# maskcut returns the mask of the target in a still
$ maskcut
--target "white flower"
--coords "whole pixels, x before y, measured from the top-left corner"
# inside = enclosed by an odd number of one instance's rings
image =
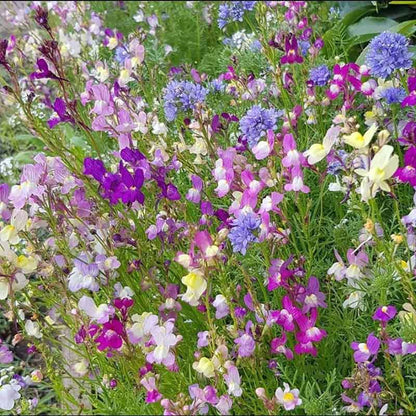
[[[29,336],[32,336],[39,339],[42,338],[42,334],[40,330],[40,327],[38,323],[30,320],[27,320],[25,324],[25,330]]]
[[[86,313],[92,320],[96,320],[97,323],[104,323],[108,322],[109,318],[114,312],[114,308],[105,304],[101,304],[97,307],[93,299],[89,297],[84,295],[78,302],[78,308]]]
[[[363,292],[359,291],[353,291],[349,296],[343,303],[343,307],[346,308],[348,307],[354,309],[358,308],[358,309],[362,310],[366,309],[364,304],[363,299],[365,295]]]
[[[28,215],[26,211],[18,209],[15,209],[12,214],[10,224],[4,227],[0,232],[0,241],[4,242],[8,242],[13,245],[20,242],[20,238],[18,235],[19,232],[25,228],[28,222]]]
[[[0,409],[8,411],[12,409],[13,409],[15,400],[17,400],[21,397],[20,393],[18,393],[21,388],[22,387],[18,384],[6,384],[0,387]]]
[[[386,181],[392,176],[397,169],[399,164],[399,159],[397,155],[392,155],[394,148],[389,145],[385,145],[378,151],[371,161],[369,170],[361,169],[356,169],[355,172],[359,175],[364,177],[361,183],[361,190],[362,200],[367,201],[370,197],[374,197],[379,188],[389,193],[390,188]]]

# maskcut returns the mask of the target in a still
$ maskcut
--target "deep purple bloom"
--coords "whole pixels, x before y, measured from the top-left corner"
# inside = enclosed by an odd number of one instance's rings
[[[280,62],[282,64],[286,64],[301,63],[303,62],[303,58],[299,53],[298,43],[296,38],[294,35],[290,35],[285,38],[285,53],[283,57],[281,57]]]
[[[372,355],[377,355],[380,347],[380,340],[371,333],[368,337],[366,343],[362,343],[354,342],[351,343],[351,348],[355,350],[354,355],[354,360],[358,363],[364,362],[369,360]]]
[[[97,181],[101,183],[105,174],[107,173],[104,164],[101,160],[97,159],[88,158],[84,159],[84,169],[83,173],[86,175],[90,175],[94,177]]]
[[[370,69],[371,75],[385,79],[392,74],[395,70],[402,69],[409,69],[412,65],[412,58],[413,54],[409,51],[409,41],[405,36],[398,33],[384,32],[372,39],[369,45],[369,49],[366,56],[366,63]]]
[[[416,104],[416,76],[410,76],[407,81],[408,85],[409,95],[403,100],[401,105],[402,107],[409,106],[415,106]]]
[[[34,72],[30,74],[30,78],[33,79],[52,79],[68,81],[64,79],[59,77],[52,72],[49,68],[48,64],[46,60],[42,58],[38,58],[40,59],[37,59],[37,66],[39,70],[39,72]]]
[[[50,118],[52,119],[48,120],[48,125],[51,129],[55,127],[56,125],[60,123],[67,122],[75,123],[75,121],[72,116],[67,113],[66,109],[66,105],[64,100],[60,98],[56,98],[53,107],[58,116],[59,117]]]
[[[393,306],[382,306],[384,307],[379,307],[374,314],[372,318],[374,320],[376,320],[384,323],[389,321],[394,318],[397,312],[396,308]]]

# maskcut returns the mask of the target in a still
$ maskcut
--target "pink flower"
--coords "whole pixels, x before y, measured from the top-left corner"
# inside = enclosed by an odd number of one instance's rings
[[[236,397],[240,397],[242,394],[242,390],[240,386],[241,382],[240,376],[237,367],[232,364],[232,363],[229,362],[225,364],[227,369],[227,374],[224,375],[224,379],[228,387],[228,394],[232,395]]]
[[[277,402],[281,404],[287,410],[293,410],[297,406],[301,405],[302,401],[299,397],[299,389],[291,389],[287,383],[283,383],[284,385],[284,391],[280,387],[276,390],[275,395]]]

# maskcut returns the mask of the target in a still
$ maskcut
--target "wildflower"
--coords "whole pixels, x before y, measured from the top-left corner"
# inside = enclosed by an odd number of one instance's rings
[[[105,304],[101,304],[97,307],[93,299],[89,297],[84,295],[78,302],[78,308],[86,313],[87,315],[98,323],[105,323],[109,321],[111,315],[114,314],[114,308]]]
[[[285,37],[285,52],[284,56],[280,58],[280,63],[283,64],[303,63],[303,58],[299,53],[298,43],[296,37],[292,34],[289,35]]]
[[[238,368],[231,363],[232,362],[226,362],[225,366],[227,370],[227,374],[224,375],[224,379],[228,387],[228,394],[229,394],[236,397],[240,397],[242,394],[242,390],[240,385],[241,383],[240,374],[239,376]]]
[[[245,333],[233,341],[239,346],[238,349],[238,353],[239,357],[248,357],[252,355],[255,349],[255,342],[251,335],[247,334],[249,333]]]
[[[357,255],[353,249],[349,249],[347,252],[347,259],[349,263],[349,267],[345,270],[345,274],[350,284],[353,279],[357,279],[363,277],[362,270],[368,263],[368,258],[367,254],[363,251],[359,251]]]
[[[375,320],[385,323],[393,319],[397,312],[396,308],[393,306],[382,306],[384,307],[379,307],[374,314],[372,318]]]
[[[125,334],[124,326],[123,325],[118,318],[113,318],[104,324],[98,336],[93,340],[98,344],[97,348],[101,351],[108,349],[112,349],[116,350],[122,347],[123,343],[123,338]]]
[[[203,186],[203,181],[200,177],[196,175],[192,175],[191,179],[193,187],[189,189],[187,195],[186,194],[186,199],[196,204],[200,202],[201,197],[201,193]]]
[[[258,242],[258,237],[253,233],[258,230],[261,223],[261,219],[257,218],[255,214],[248,212],[250,213],[240,213],[237,219],[232,222],[232,227],[228,235],[228,237],[233,247],[233,252],[239,252],[245,256],[248,246],[253,242]]]
[[[409,76],[407,81],[408,85],[409,95],[405,97],[401,104],[402,107],[411,106],[415,106],[416,104],[416,76]]]
[[[216,313],[215,315],[216,319],[220,319],[228,315],[229,313],[229,308],[227,304],[226,298],[222,295],[220,294],[218,295],[217,295],[213,303],[212,304],[216,309]]]
[[[282,335],[280,338],[276,338],[272,339],[271,344],[271,352],[274,353],[281,353],[285,355],[285,356],[288,360],[292,360],[294,355],[291,349],[285,346],[285,345],[287,341],[287,336],[285,332],[284,331]]]
[[[169,350],[174,346],[183,338],[179,335],[177,336],[173,334],[174,324],[172,321],[167,321],[161,326],[156,326],[152,328],[150,332],[153,340],[156,345],[155,349],[146,356],[147,361],[151,364],[155,362],[159,364],[163,363],[167,367],[172,366],[175,362],[175,355]]]
[[[8,364],[12,362],[13,360],[13,354],[6,345],[1,343],[1,339],[0,341],[0,363],[3,364]]]
[[[209,332],[207,331],[201,331],[203,332],[198,332],[197,336],[198,336],[197,346],[198,348],[202,348],[209,345],[209,341],[208,340],[209,336]]]
[[[406,152],[404,156],[404,167],[399,167],[396,171],[393,176],[398,178],[401,182],[408,182],[412,187],[416,186],[416,147],[410,147]]]
[[[0,387],[0,409],[3,410],[9,411],[13,408],[15,403],[13,403],[21,397],[19,391],[22,387],[18,384],[5,384],[1,386]]]
[[[161,400],[163,396],[161,395],[156,386],[156,381],[155,377],[144,377],[140,382],[141,385],[147,390],[146,397],[145,399],[146,403],[153,403],[157,402]]]
[[[392,88],[387,88],[383,90],[380,94],[381,98],[385,100],[387,104],[401,103],[404,99],[406,96],[406,92],[403,88],[399,88],[391,87]]]
[[[208,93],[208,90],[199,84],[194,83],[187,81],[180,81],[172,80],[166,87],[164,97],[163,97],[165,114],[167,121],[173,121],[177,116],[178,111],[182,111],[185,112],[191,110],[195,110],[197,105],[203,103]]]
[[[0,234],[0,242],[7,242],[13,245],[18,244],[20,241],[19,232],[25,229],[28,223],[28,215],[26,211],[18,209],[15,209],[11,215],[10,224],[1,229]]]
[[[97,263],[87,263],[83,260],[75,259],[74,262],[74,267],[70,273],[68,279],[68,287],[72,292],[76,292],[82,289],[88,289],[92,291],[97,291],[99,287],[96,281],[99,271]]]
[[[380,340],[371,333],[368,337],[366,343],[362,343],[354,342],[351,343],[351,349],[355,350],[354,355],[354,360],[358,363],[364,362],[369,360],[372,355],[377,355],[380,347]]]
[[[343,137],[345,143],[348,144],[353,147],[359,149],[361,149],[365,147],[369,144],[377,130],[377,125],[374,123],[367,131],[363,136],[360,132],[355,132],[347,136]]]
[[[152,330],[157,324],[159,319],[157,315],[152,314],[149,312],[145,312],[140,315],[136,314],[132,315],[131,319],[134,323],[127,331],[130,342],[134,344],[140,343],[144,344],[144,337],[149,336]]]
[[[187,275],[182,278],[182,283],[187,286],[186,294],[182,295],[182,299],[187,302],[192,306],[198,306],[198,301],[201,296],[205,291],[207,287],[207,283],[200,271],[194,270]]]
[[[266,136],[268,130],[275,130],[277,126],[277,120],[283,113],[274,109],[265,109],[258,105],[255,105],[247,111],[246,115],[241,118],[240,123],[240,129],[250,148],[253,148],[259,141],[262,137]]]
[[[338,136],[340,129],[339,127],[331,127],[327,132],[323,140],[323,144],[317,143],[312,145],[309,150],[304,152],[304,156],[308,158],[308,163],[312,165],[317,163],[323,159],[328,155],[332,148]]]
[[[363,301],[363,299],[365,295],[363,292],[359,291],[353,291],[349,296],[343,303],[343,307],[345,308],[349,307],[353,309],[358,308],[361,310],[365,310],[365,305]]]
[[[238,21],[242,23],[245,12],[253,10],[256,3],[256,1],[234,1],[222,4],[219,6],[218,19],[218,25],[221,30],[229,23]]]
[[[388,348],[387,350],[390,354],[397,355],[416,354],[416,344],[412,343],[408,343],[404,341],[400,338],[396,339],[388,339],[387,344],[388,342]]]
[[[302,404],[302,400],[299,397],[299,389],[291,389],[287,383],[283,383],[284,387],[284,391],[280,387],[276,390],[275,395],[278,403],[282,405],[287,410],[293,410],[296,406],[300,406]]]
[[[48,121],[48,125],[50,129],[54,128],[57,124],[66,122],[70,122],[74,125],[75,121],[71,115],[67,112],[67,108],[66,104],[64,100],[58,97],[55,100],[53,107],[54,110],[58,116],[59,117],[54,117],[49,120]]]
[[[285,191],[292,191],[297,192],[301,191],[303,193],[308,193],[310,192],[310,188],[304,184],[303,179],[303,172],[300,166],[299,165],[297,166],[293,166],[290,171],[290,181],[292,182],[286,183],[284,187]]]
[[[387,192],[390,192],[390,188],[386,181],[394,174],[398,167],[399,159],[397,155],[391,156],[394,150],[392,146],[388,145],[384,145],[376,154],[371,161],[369,170],[367,171],[363,169],[356,169],[356,173],[361,176],[365,176],[361,184],[361,192],[363,200],[367,200],[369,195],[374,196],[379,188]]]
[[[326,308],[327,306],[325,302],[325,294],[319,291],[319,281],[316,277],[312,276],[308,279],[308,284],[306,289],[298,298],[299,303],[303,303],[302,313],[307,313],[313,308],[321,307]]]
[[[312,80],[314,84],[318,86],[322,86],[326,85],[331,76],[331,74],[327,66],[325,65],[321,65],[310,70],[309,75],[310,80]]]
[[[205,357],[202,357],[198,362],[194,362],[193,364],[193,368],[198,372],[202,374],[206,377],[209,378],[214,377],[215,373],[215,368],[213,362],[209,359]]]
[[[402,69],[409,69],[412,65],[412,58],[413,54],[409,51],[409,41],[405,36],[398,33],[384,32],[371,40],[366,57],[366,63],[370,69],[370,73],[374,76],[385,79],[392,74],[395,70]]]
[[[285,134],[283,141],[283,150],[286,156],[282,160],[282,165],[287,168],[294,166],[302,165],[304,163],[305,159],[304,155],[296,149],[297,145],[295,140],[292,134]]]

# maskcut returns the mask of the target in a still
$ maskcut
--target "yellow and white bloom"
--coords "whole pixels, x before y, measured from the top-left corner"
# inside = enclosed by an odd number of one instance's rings
[[[349,135],[343,137],[345,143],[357,149],[362,149],[368,146],[377,130],[378,125],[375,123],[371,125],[371,126],[366,132],[363,136],[360,132],[355,132]]]
[[[18,209],[18,210],[15,209],[12,214],[10,224],[5,226],[0,232],[0,241],[4,242],[8,242],[12,245],[20,243],[20,238],[18,233],[27,227],[28,221],[28,215],[26,211]]]
[[[215,373],[215,368],[213,362],[209,359],[205,357],[202,357],[198,362],[194,362],[193,364],[193,368],[198,372],[202,374],[206,377],[209,378],[214,377]]]
[[[196,270],[194,270],[182,278],[182,283],[187,286],[187,290],[185,294],[182,295],[182,299],[186,302],[193,306],[197,306],[199,299],[207,287],[207,283],[200,272]]]
[[[379,150],[373,158],[370,164],[369,170],[361,169],[356,169],[355,172],[359,175],[364,177],[364,178],[361,184],[361,190],[362,200],[367,201],[370,197],[374,197],[379,188],[387,192],[390,192],[390,187],[387,182],[387,181],[394,173],[397,169],[399,164],[399,159],[397,155],[392,155],[394,148],[389,145],[385,145]]]
[[[339,127],[331,127],[327,132],[323,140],[323,143],[316,143],[311,146],[308,150],[304,152],[304,156],[308,158],[308,163],[312,165],[317,163],[323,159],[328,155],[338,136],[339,131]]]

